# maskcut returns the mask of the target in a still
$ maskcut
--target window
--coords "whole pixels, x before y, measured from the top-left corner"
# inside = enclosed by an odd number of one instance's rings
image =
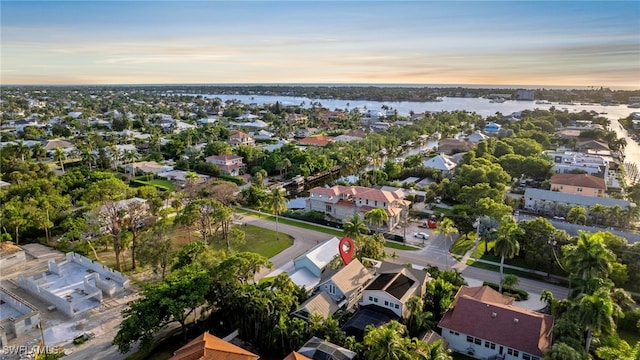
[[[480,345],[482,344],[482,340],[478,338],[474,338],[474,344]]]
[[[29,317],[25,319],[25,326],[31,326],[32,322],[32,319]]]
[[[496,348],[496,344],[488,341],[485,341],[484,346],[487,348],[494,349]]]
[[[332,294],[336,294],[336,286],[333,284],[329,284],[329,293]]]
[[[373,301],[373,297],[370,296],[368,297],[369,301]]]
[[[582,192],[583,190],[583,188],[578,187],[577,190],[577,192]]]
[[[534,360],[540,360],[540,358],[535,356],[532,356],[531,359]]]
[[[332,209],[331,205],[326,205],[326,212],[331,212],[332,210]]]
[[[518,357],[519,355],[519,351],[509,348],[507,350],[507,354],[510,355],[515,356],[513,357]]]
[[[366,200],[366,205],[370,204],[369,203],[369,201],[367,198]]]
[[[384,302],[385,306],[389,306],[389,302],[387,301]]]
[[[466,341],[472,343],[473,341],[473,337],[469,336],[467,336],[466,339]]]
[[[523,359],[524,360],[531,360],[531,356],[529,354],[523,353],[522,357]]]
[[[395,309],[399,309],[399,304],[395,304]],[[456,332],[456,334],[457,334],[457,333]]]
[[[373,302],[376,303],[378,303],[378,299],[377,298],[373,298]]]
[[[374,207],[375,205],[377,208],[378,203],[376,200],[374,203]]]

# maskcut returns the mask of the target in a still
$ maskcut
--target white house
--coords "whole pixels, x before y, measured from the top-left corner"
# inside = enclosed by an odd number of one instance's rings
[[[339,254],[339,245],[340,239],[334,237],[317,245],[310,249],[306,252],[293,260],[293,269],[287,273],[292,281],[296,284],[304,287],[308,290],[315,288],[320,282],[323,273],[333,258]]]
[[[364,290],[359,304],[362,306],[374,305],[390,311],[399,317],[406,317],[410,314],[407,305],[407,301],[413,296],[423,297],[425,291],[427,282],[429,278],[429,274],[424,271],[406,267],[401,265],[383,262],[374,279]]]
[[[438,325],[442,330],[442,336],[452,350],[479,359],[498,358],[506,360],[522,359],[527,360],[539,360],[543,358],[545,351],[551,347],[552,339],[552,330],[554,321],[552,316],[517,307],[513,305],[514,298],[507,297],[486,286],[473,288],[462,286],[458,292],[449,309],[445,314]]]
[[[488,139],[490,137],[477,130],[476,131],[467,137],[468,142],[477,143]]]
[[[445,176],[455,169],[457,165],[450,156],[449,156],[442,153],[438,155],[424,161],[423,162],[423,167],[427,168],[431,168],[442,171]]]

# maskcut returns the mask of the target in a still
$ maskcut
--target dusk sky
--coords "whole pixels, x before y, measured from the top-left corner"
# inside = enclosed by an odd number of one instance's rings
[[[372,1],[233,1],[130,1],[126,2],[110,1],[1,1],[1,84],[143,84],[176,83],[326,83],[467,84],[550,86],[603,86],[618,89],[640,89],[640,1],[571,1],[567,2],[521,1]]]

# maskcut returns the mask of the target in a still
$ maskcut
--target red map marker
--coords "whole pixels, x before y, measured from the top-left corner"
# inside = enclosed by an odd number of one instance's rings
[[[349,264],[352,258],[355,251],[355,247],[354,243],[352,239],[348,237],[344,237],[340,240],[339,245],[339,252],[342,259],[345,265]]]

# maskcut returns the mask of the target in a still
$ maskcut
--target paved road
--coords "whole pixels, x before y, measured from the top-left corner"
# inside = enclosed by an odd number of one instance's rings
[[[455,266],[463,275],[472,286],[478,285],[483,280],[499,283],[499,273],[493,271],[467,266],[460,263],[444,250],[449,242],[443,235],[431,234],[430,239],[426,241],[424,248],[414,251],[407,251],[392,249],[387,249],[387,251],[396,253],[397,257],[391,261],[398,263],[405,264],[409,263],[419,266],[435,265],[442,269]],[[294,237],[294,245],[271,259],[274,264],[274,270],[283,266],[315,245],[319,242],[330,239],[331,235],[311,230],[303,229],[290,225],[278,224],[279,231],[286,233]],[[555,298],[565,298],[568,294],[567,288],[529,279],[521,278],[518,287],[533,294],[532,297],[537,297],[544,290],[551,290]],[[239,221],[274,230],[276,226],[274,222],[249,216],[243,215]],[[255,277],[258,279],[270,273],[272,270],[264,270]]]

